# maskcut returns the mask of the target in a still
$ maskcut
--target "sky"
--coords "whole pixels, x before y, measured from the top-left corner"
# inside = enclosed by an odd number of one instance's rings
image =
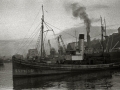
[[[77,18],[73,16],[71,11],[67,9],[66,10],[66,5],[70,4],[77,3],[85,7],[86,12],[91,21],[91,27],[94,26],[100,26],[100,16],[101,16],[106,19],[107,29],[118,29],[120,22],[120,9],[119,11],[120,5],[120,0],[0,0],[0,40],[6,40],[21,39],[26,37],[27,39],[31,35],[36,32],[40,29],[41,18],[42,14],[41,6],[43,5],[44,7],[44,13],[45,21],[50,24],[58,28],[59,28],[59,30],[55,28],[54,29],[55,33],[59,33],[60,31],[74,27],[77,27],[84,26],[83,20],[78,17]],[[38,29],[37,27],[38,25]]]

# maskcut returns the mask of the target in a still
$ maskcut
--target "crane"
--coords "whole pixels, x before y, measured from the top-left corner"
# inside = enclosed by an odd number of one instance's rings
[[[61,40],[63,46],[64,52],[66,52],[66,48],[64,42],[62,38],[62,35],[59,35],[59,37]]]
[[[49,39],[48,42],[50,49],[51,51],[51,46],[50,41]]]
[[[61,56],[63,49],[60,44],[60,37],[58,35],[57,39],[58,45],[58,51]]]

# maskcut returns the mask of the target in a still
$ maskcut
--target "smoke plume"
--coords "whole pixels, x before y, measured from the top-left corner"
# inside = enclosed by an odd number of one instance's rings
[[[67,11],[71,10],[74,17],[78,17],[83,20],[85,25],[86,25],[87,37],[87,46],[89,49],[90,43],[90,34],[89,36],[90,31],[91,21],[89,18],[87,13],[86,12],[86,8],[84,6],[80,5],[77,3],[69,4],[68,2],[65,6]]]
[[[80,17],[80,19],[84,20],[84,24],[86,25],[87,34],[89,35],[90,31],[91,21],[89,18],[87,13],[86,12],[86,8],[84,6],[77,4],[79,3],[68,4],[68,3],[64,6],[66,6],[66,10],[72,10],[72,13],[74,17]]]

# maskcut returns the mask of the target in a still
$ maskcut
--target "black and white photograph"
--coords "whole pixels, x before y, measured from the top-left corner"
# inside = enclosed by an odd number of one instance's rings
[[[120,0],[0,0],[0,90],[120,90]]]

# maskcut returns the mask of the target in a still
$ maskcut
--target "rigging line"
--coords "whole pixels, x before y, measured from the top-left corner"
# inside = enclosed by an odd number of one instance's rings
[[[56,38],[55,35],[55,33],[53,29],[47,24],[45,23],[47,22],[44,22],[45,24],[46,25],[50,28],[52,29],[54,36],[54,38]],[[74,37],[77,39],[77,37],[75,35]],[[57,42],[57,41],[56,40],[56,42]]]
[[[112,50],[116,47],[119,42],[119,40],[113,47],[110,51],[111,53],[112,51]]]
[[[21,48],[23,47],[24,50],[25,46],[29,45],[27,44],[23,46],[22,46],[19,50],[23,49]],[[20,51],[17,52],[18,53]],[[29,43],[29,42],[28,41],[28,43]],[[24,52],[25,51],[23,51],[23,52]]]
[[[50,30],[48,25],[44,22],[46,27],[47,27],[48,30]],[[53,30],[52,29],[52,31],[53,31]]]
[[[29,32],[34,24],[36,19],[38,16],[40,12],[40,9],[39,11],[35,17],[35,18],[32,24],[28,30],[28,32]],[[25,39],[26,38],[28,33],[26,33],[25,37],[22,39]],[[21,43],[23,43],[25,41],[23,40]]]
[[[55,33],[53,29],[48,25],[47,26],[46,22],[44,22],[46,26],[47,27],[48,27],[52,29],[54,37],[55,39]],[[48,29],[49,28],[47,28],[47,29]]]
[[[31,37],[31,38],[35,36],[35,35],[37,32],[37,35],[39,30]],[[26,46],[29,42],[29,40],[27,44],[26,42]],[[24,46],[22,47],[25,47],[25,43]]]
[[[24,45],[17,49],[17,53],[18,53],[20,49],[26,45],[29,41],[25,41]],[[33,32],[29,38],[28,39],[32,38],[34,34],[34,33],[38,27],[33,31]],[[38,24],[38,26],[39,26],[39,25]],[[33,35],[32,36],[32,34],[33,34]],[[21,43],[21,45],[22,45],[22,44]]]
[[[30,46],[34,39],[32,39],[30,43],[29,41],[29,45],[28,43],[26,50],[28,50],[29,46]],[[35,37],[37,34],[36,32],[36,34]]]
[[[48,24],[44,21],[45,25],[52,29]]]
[[[36,19],[38,16],[40,12],[40,9],[39,11],[35,17],[35,18],[29,30],[27,31],[29,32],[34,24]]]
[[[23,47],[27,45],[28,42],[29,44],[29,41],[24,41],[26,42],[22,45],[21,43],[22,46],[20,48],[19,47],[17,51],[19,52],[19,50]],[[31,37],[32,38],[34,35]]]
[[[46,27],[47,27],[48,30],[51,30],[48,28],[51,28],[52,30],[50,31],[54,32],[53,33],[55,37],[55,33],[53,29],[49,26],[44,22]],[[48,31],[47,30],[46,35],[44,39],[44,42],[47,35]]]
[[[38,34],[39,30],[38,30],[33,37],[33,38],[29,43],[27,46],[28,46],[27,48],[27,50],[29,46],[34,39],[37,34]]]
[[[76,38],[76,37],[68,33],[67,32],[60,29],[52,25],[47,22],[46,23],[48,24],[59,30],[64,32],[69,35],[75,38]]]
[[[55,35],[56,35],[53,29],[45,22],[44,22],[46,26],[52,29],[54,36],[54,38],[56,38]],[[56,41],[57,43],[57,40]]]
[[[113,34],[111,38],[112,38],[110,49],[112,48],[112,44],[114,36]],[[116,36],[116,39],[120,37],[119,35],[117,38]],[[110,36],[109,37],[110,39]]]
[[[58,29],[58,30],[62,30],[52,25],[47,22],[45,22],[46,25],[46,23]],[[93,37],[90,38],[93,38],[99,36],[101,36],[99,35],[101,34],[97,35]],[[68,34],[74,37],[75,39],[76,37],[66,32]],[[49,27],[52,29],[50,26]],[[65,32],[64,30],[63,32]]]
[[[22,44],[23,43],[25,38],[26,38],[28,33],[26,33],[26,36],[25,36],[20,44],[21,46]],[[27,38],[30,39],[32,35],[34,32],[34,30],[32,34],[31,32],[31,35]],[[36,30],[40,24],[40,22],[37,27],[34,29]],[[26,39],[25,43],[27,41]]]
[[[49,29],[47,24],[45,24],[48,30],[48,31],[45,33],[49,33],[47,32],[49,31],[52,31],[55,37],[55,34],[52,28],[52,30]],[[46,35],[47,35],[47,34],[46,34]]]
[[[31,43],[30,41],[26,49],[28,49],[30,45],[33,41],[35,37],[31,40]],[[33,36],[37,36],[37,35],[39,31],[38,29],[38,32]]]
[[[49,30],[48,26],[45,24],[48,30]],[[47,32],[48,32],[48,31],[47,30]]]
[[[33,33],[34,35],[34,33],[39,26],[41,24],[39,24],[31,34],[28,38],[29,40],[32,36]],[[23,43],[22,41],[20,45]],[[26,39],[25,44],[27,41]],[[24,40],[24,39],[23,38],[23,40]]]
[[[23,38],[22,42],[20,43],[20,46],[22,45],[22,43],[27,43],[27,40],[30,39],[33,33],[35,32],[36,29],[39,27],[40,23],[38,25],[35,29],[31,34],[26,40],[24,40],[26,37]],[[27,34],[26,34],[27,35]],[[16,41],[17,42],[17,41]],[[20,47],[21,48],[21,47]],[[19,48],[18,48],[19,49]]]
[[[44,22],[48,30],[49,30],[49,29],[45,22]]]
[[[55,32],[54,31],[50,26],[45,23],[47,22],[44,22],[46,26],[47,27],[48,27],[52,29],[54,35],[55,37]],[[47,28],[47,29],[48,29],[49,28]]]

